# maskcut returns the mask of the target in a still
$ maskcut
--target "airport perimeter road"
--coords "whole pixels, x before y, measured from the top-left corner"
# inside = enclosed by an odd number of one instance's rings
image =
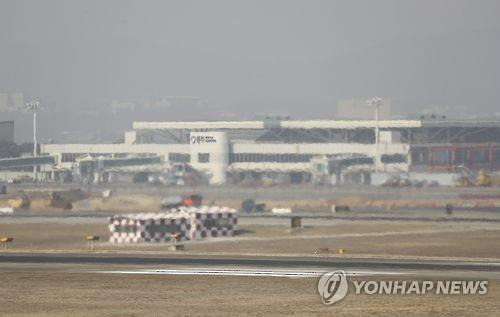
[[[164,265],[181,266],[185,265],[194,266],[235,266],[273,268],[319,268],[327,270],[351,270],[355,269],[374,270],[407,271],[456,271],[483,272],[500,273],[500,262],[472,261],[428,260],[388,259],[362,258],[318,257],[264,257],[260,256],[254,257],[243,256],[239,257],[215,256],[181,256],[167,255],[163,256],[155,255],[107,254],[66,253],[62,254],[48,253],[2,253],[0,257],[0,263],[39,264],[86,264],[109,265]]]

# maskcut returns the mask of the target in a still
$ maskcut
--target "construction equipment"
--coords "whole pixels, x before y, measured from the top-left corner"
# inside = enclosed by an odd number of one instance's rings
[[[483,170],[480,170],[477,177],[476,176],[475,184],[476,186],[485,187],[490,187],[492,184],[492,179],[490,174]]]
[[[89,194],[84,192],[80,189],[72,189],[67,191],[55,191],[50,193],[46,205],[50,207],[58,208],[67,209],[67,210],[72,209],[74,202],[85,199],[89,198]]]
[[[183,199],[183,202],[184,206],[200,207],[202,203],[203,198],[201,195],[197,194],[194,194],[190,195],[185,195]]]
[[[100,240],[100,238],[99,236],[95,236],[89,235],[85,237],[85,239],[87,242],[87,246],[89,251],[94,251],[95,247],[95,242]]]
[[[29,209],[31,204],[31,200],[30,199],[24,192],[20,192],[20,196],[16,198],[10,199],[7,201],[9,206],[15,209]]]
[[[247,199],[243,201],[241,207],[242,211],[249,213],[250,212],[261,212],[265,210],[265,208],[266,204],[264,203],[257,204],[254,199]]]
[[[403,175],[400,174],[402,173],[397,173],[392,175],[380,185],[383,187],[411,187],[413,184],[411,180],[407,174]]]
[[[183,206],[183,201],[181,196],[171,196],[163,199],[162,200],[160,205],[161,209],[170,209],[177,208]]]
[[[464,166],[460,166],[456,168],[457,174],[455,181],[455,185],[459,187],[471,187],[475,186],[482,187],[490,187],[497,183],[496,178],[486,171],[485,170],[481,170],[477,173]]]
[[[193,195],[175,196],[167,197],[162,200],[160,205],[161,209],[169,209],[178,208],[183,206],[188,207],[197,207],[201,206],[203,199],[202,195],[196,194],[191,194]]]
[[[0,237],[0,243],[4,249],[7,249],[8,248],[8,244],[12,243],[13,242],[13,238],[11,237]]]
[[[72,203],[70,199],[66,196],[63,195],[59,192],[53,192],[49,194],[49,206],[51,207],[67,209],[72,209]]]

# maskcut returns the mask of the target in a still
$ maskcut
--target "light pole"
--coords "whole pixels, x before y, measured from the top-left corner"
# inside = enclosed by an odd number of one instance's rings
[[[40,104],[39,101],[32,101],[26,104],[26,106],[28,111],[32,111],[33,113],[33,141],[34,139],[33,157],[36,158],[37,156],[37,126],[36,122],[37,118],[37,112],[40,108]],[[34,164],[33,169],[33,178],[36,182],[37,178],[37,166],[38,165]]]
[[[366,101],[369,106],[374,107],[375,111],[375,152],[374,163],[375,171],[378,171],[379,167],[380,156],[379,153],[379,106],[383,104],[383,99],[379,97],[374,97]]]

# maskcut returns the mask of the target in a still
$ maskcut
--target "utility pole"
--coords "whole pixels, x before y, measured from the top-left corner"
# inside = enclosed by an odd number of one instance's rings
[[[379,106],[383,104],[383,99],[379,97],[374,97],[366,101],[369,106],[374,107],[375,113],[375,152],[374,163],[375,171],[376,173],[379,169],[380,164],[379,139]]]
[[[33,139],[34,143],[33,152],[33,157],[36,158],[37,156],[37,112],[40,108],[40,104],[39,101],[32,101],[26,104],[27,108],[28,111],[32,111],[33,113]],[[37,179],[37,166],[35,163],[33,166],[33,178],[35,182]]]

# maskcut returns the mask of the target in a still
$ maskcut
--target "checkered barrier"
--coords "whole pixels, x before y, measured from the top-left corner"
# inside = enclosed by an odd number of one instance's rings
[[[109,229],[111,233],[110,242],[115,243],[159,242],[163,242],[170,241],[172,232],[180,235],[180,239],[188,239],[191,227],[189,214],[182,213],[159,213],[157,214],[137,214],[116,216],[109,218]]]
[[[237,214],[235,210],[227,207],[202,207],[195,210],[190,210],[189,212],[191,216],[191,229],[189,233],[190,239],[200,239],[208,237],[212,237],[233,236],[236,224],[237,224]]]
[[[113,216],[109,218],[110,242],[115,243],[161,242],[171,241],[171,233],[178,233],[181,239],[199,239],[207,237],[233,236],[237,220],[237,214],[236,210],[225,207],[212,207],[203,206],[199,207],[184,207],[173,209],[168,212],[158,213],[144,213]]]

